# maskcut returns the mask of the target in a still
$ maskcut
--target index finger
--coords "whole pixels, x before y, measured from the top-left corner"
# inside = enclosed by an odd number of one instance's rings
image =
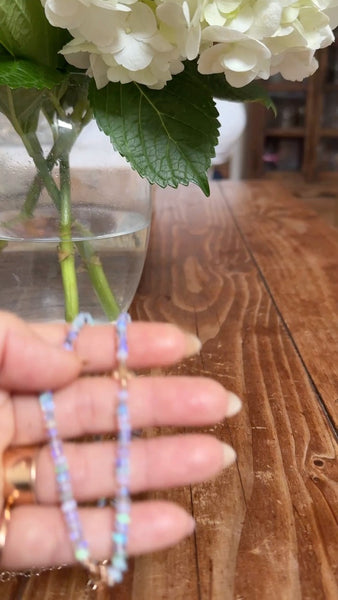
[[[167,323],[143,322],[129,323],[127,330],[129,353],[127,364],[129,368],[142,368],[154,366],[165,366],[197,353],[201,347],[199,339],[194,335],[184,331],[172,324]],[[85,325],[74,343],[74,351],[81,361],[83,373],[104,372],[116,366],[116,340],[115,326],[111,324],[105,325]],[[32,330],[42,339],[55,346],[61,346],[69,329],[69,324],[31,324]]]
[[[12,391],[37,391],[64,386],[77,376],[81,370],[81,362],[75,353],[68,352],[59,345],[52,345],[37,335],[29,325],[11,313],[0,312],[0,389]]]
[[[103,372],[116,367],[116,342],[115,327],[111,325],[84,326],[74,344],[74,353],[62,348],[63,343],[70,326],[66,324],[28,324],[10,313],[0,312],[0,387],[12,391],[41,391],[45,389],[54,389],[62,387],[78,376],[80,372],[95,373]],[[128,366],[135,368],[168,365],[197,352],[200,348],[200,341],[194,336],[184,332],[173,324],[134,322],[128,326],[128,337],[129,351]]]

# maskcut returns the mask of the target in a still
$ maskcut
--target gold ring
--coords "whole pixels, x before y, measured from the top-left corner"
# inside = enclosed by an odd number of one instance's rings
[[[10,522],[11,514],[11,506],[12,502],[7,500],[3,513],[2,521],[0,527],[0,558],[6,542],[6,540],[7,534],[9,522]]]
[[[35,491],[36,475],[36,462],[39,446],[24,446],[22,447],[10,448],[5,451],[3,457],[4,480],[3,483],[3,491],[5,499],[11,499],[11,503],[19,504],[36,503]]]

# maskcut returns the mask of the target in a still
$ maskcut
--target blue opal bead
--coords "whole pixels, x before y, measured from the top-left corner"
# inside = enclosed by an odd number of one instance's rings
[[[125,535],[116,531],[113,534],[113,541],[117,544],[125,544],[127,541],[127,539]]]
[[[67,512],[76,509],[77,507],[76,501],[73,499],[70,500],[62,503],[61,507],[64,512]]]
[[[89,550],[85,548],[76,548],[75,551],[75,557],[78,562],[86,562],[89,558]]]
[[[127,401],[129,396],[128,390],[124,388],[123,388],[118,391],[118,400],[121,401]],[[128,412],[128,407],[124,405],[123,406]]]
[[[127,562],[124,555],[120,554],[115,556],[114,556],[112,565],[113,565],[114,568],[122,572],[126,571],[127,569]]]

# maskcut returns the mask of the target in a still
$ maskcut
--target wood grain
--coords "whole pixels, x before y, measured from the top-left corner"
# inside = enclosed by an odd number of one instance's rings
[[[307,207],[313,210],[328,224],[338,229],[338,172],[325,173],[319,174],[316,182],[309,184],[300,173],[295,172],[291,173],[281,172],[271,172],[266,175],[266,179],[272,179],[284,187],[288,189],[292,196],[302,199]]]
[[[330,532],[336,526],[333,517],[324,541],[319,534],[321,524],[317,517],[334,509],[334,446],[331,433],[306,372],[256,266],[243,246],[239,233],[226,206],[215,190],[209,203],[203,201],[203,214],[197,190],[187,205],[179,195],[174,208],[169,200],[173,192],[169,191],[162,195],[164,206],[156,217],[161,231],[160,243],[152,248],[152,267],[143,281],[146,286],[157,280],[156,302],[152,303],[147,292],[144,304],[138,311],[140,317],[175,320],[184,327],[194,329],[204,341],[200,362],[195,360],[189,372],[199,372],[216,377],[226,386],[245,396],[249,409],[228,424],[223,423],[214,430],[219,437],[232,442],[239,453],[239,472],[229,470],[215,482],[199,486],[193,490],[194,511],[198,524],[196,540],[197,545],[201,598],[268,598],[299,598],[316,590],[318,597],[334,597],[337,588],[330,588],[334,576],[328,560],[323,575],[324,583],[319,583],[314,566],[325,557],[329,548],[333,561],[334,549]],[[164,274],[158,266],[163,248],[163,237],[170,226],[172,231],[170,274]],[[320,510],[313,511],[312,478],[325,495]],[[297,510],[303,517],[297,525]],[[310,535],[304,525],[311,522]],[[301,564],[304,571],[304,581],[299,571]],[[180,281],[180,287],[175,286],[174,281]]]
[[[201,374],[213,377],[243,397],[245,406],[239,415],[205,430],[234,446],[238,454],[238,463],[211,482],[157,494],[177,502],[193,513],[197,524],[195,534],[172,550],[134,559],[125,583],[114,590],[101,593],[97,600],[333,600],[338,597],[337,566],[338,535],[337,522],[337,473],[336,448],[332,428],[335,365],[332,357],[335,329],[329,328],[336,318],[334,256],[337,262],[338,244],[330,229],[273,184],[266,182],[252,182],[245,184],[213,184],[211,198],[205,199],[196,187],[157,191],[150,248],[142,280],[132,310],[134,318],[172,321],[199,335],[204,344],[200,355],[170,369],[166,373]],[[77,568],[45,575],[38,581],[0,585],[0,598],[15,600],[83,599],[85,574]],[[319,322],[326,334],[315,332]],[[150,430],[147,435],[157,435],[159,431]]]
[[[337,424],[338,394],[338,365],[337,361],[338,345],[338,232],[330,228],[302,203],[297,202],[287,191],[270,182],[250,185],[229,183],[222,188],[229,206],[246,245],[261,274],[265,284],[291,336],[311,378],[333,421]]]

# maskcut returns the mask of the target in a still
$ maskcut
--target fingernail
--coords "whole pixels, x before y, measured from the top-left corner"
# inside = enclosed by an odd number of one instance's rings
[[[186,347],[185,356],[188,357],[192,356],[196,354],[201,350],[202,344],[198,337],[194,334],[186,333]]]
[[[223,454],[224,466],[226,467],[234,463],[237,457],[235,450],[230,446],[227,444],[223,444]]]
[[[235,415],[241,410],[242,406],[242,402],[238,396],[231,392],[228,395],[228,403],[226,415],[227,417],[231,417]]]

